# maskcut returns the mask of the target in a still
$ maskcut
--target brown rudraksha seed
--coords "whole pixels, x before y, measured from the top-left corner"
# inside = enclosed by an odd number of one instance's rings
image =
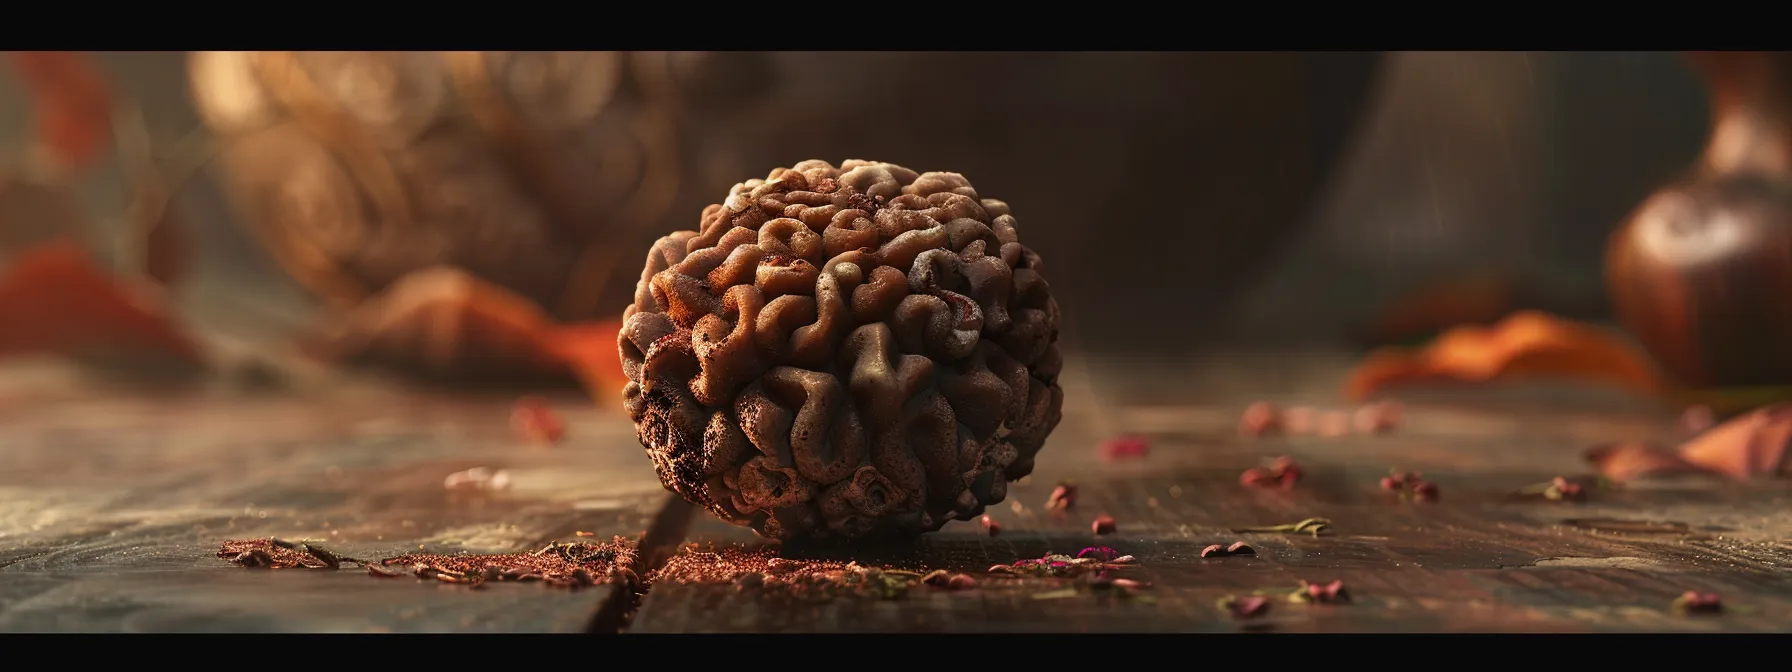
[[[963,175],[854,160],[841,166],[814,159],[732,187],[725,202],[704,209],[700,232],[678,231],[654,244],[618,339],[626,376],[625,404],[665,487],[727,520],[776,539],[914,535],[938,529],[951,519],[972,520],[1006,496],[1007,483],[1031,473],[1037,452],[1061,418],[1059,310],[1040,271],[1040,257],[1020,243],[1008,204],[980,197]]]

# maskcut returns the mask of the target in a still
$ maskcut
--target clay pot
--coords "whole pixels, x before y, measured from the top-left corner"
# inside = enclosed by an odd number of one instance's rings
[[[1709,85],[1714,125],[1706,150],[1686,177],[1653,193],[1612,236],[1607,259],[1607,280],[1619,317],[1663,367],[1682,384],[1698,389],[1792,384],[1792,336],[1792,52],[1727,52],[1688,54]]]

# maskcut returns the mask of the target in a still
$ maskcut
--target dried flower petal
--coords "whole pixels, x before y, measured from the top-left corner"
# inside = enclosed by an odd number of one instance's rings
[[[1215,557],[1224,557],[1240,555],[1256,555],[1255,549],[1242,541],[1236,541],[1229,545],[1212,544],[1206,547],[1200,552],[1200,557],[1204,558]]]
[[[1563,477],[1558,476],[1552,480],[1548,488],[1544,491],[1544,495],[1547,499],[1563,501],[1580,501],[1585,499],[1586,495],[1584,487]]]
[[[526,441],[539,444],[556,444],[563,440],[565,433],[564,424],[554,412],[549,402],[542,397],[530,396],[518,400],[512,412],[510,419],[511,428],[516,435]]]
[[[1450,329],[1422,350],[1391,348],[1372,353],[1353,372],[1345,387],[1347,397],[1361,399],[1394,385],[1444,380],[1478,384],[1524,376],[1576,377],[1583,380],[1606,382],[1649,393],[1659,392],[1665,386],[1647,357],[1628,341],[1599,328],[1572,322],[1535,311],[1520,311],[1489,327],[1466,325]]]
[[[964,574],[953,574],[947,582],[946,587],[951,590],[966,590],[975,588],[978,584],[974,578]]]
[[[1078,493],[1076,486],[1066,481],[1057,485],[1049,496],[1045,506],[1047,510],[1059,512],[1070,511],[1075,505]]]
[[[1254,437],[1281,432],[1283,428],[1280,410],[1275,406],[1267,402],[1256,402],[1247,407],[1241,417],[1239,429],[1241,435]]]
[[[1079,552],[1076,557],[1080,559],[1087,558],[1102,562],[1112,562],[1118,557],[1118,553],[1114,549],[1107,547],[1088,547]]]
[[[1280,482],[1276,475],[1267,468],[1251,468],[1243,472],[1240,477],[1240,484],[1249,487],[1269,487],[1278,486]]]
[[[1438,498],[1439,492],[1438,488],[1434,483],[1428,482],[1420,482],[1412,486],[1412,491],[1415,501],[1426,502],[1430,502],[1434,501]]]
[[[1098,450],[1103,459],[1111,461],[1143,458],[1149,453],[1149,441],[1141,436],[1122,436],[1105,441],[1099,445]]]
[[[1683,444],[1678,451],[1681,458],[1690,464],[1735,480],[1744,480],[1760,477],[1776,477],[1783,474],[1787,463],[1788,446],[1792,444],[1792,402],[1766,406],[1723,423]]]
[[[999,536],[1001,529],[1000,523],[987,514],[980,517],[980,524],[989,537]]]
[[[1342,603],[1351,601],[1349,595],[1341,579],[1325,583],[1313,583],[1302,581],[1302,588],[1296,595],[1300,601],[1312,603]]]
[[[1116,530],[1116,520],[1112,517],[1105,514],[1094,519],[1091,524],[1092,530],[1095,535],[1104,535],[1113,534]]]
[[[1136,561],[1135,557],[1131,555],[1123,555],[1112,560],[1110,563],[1118,565],[1131,563]]]
[[[1380,478],[1380,489],[1391,492],[1402,490],[1405,486],[1405,480],[1390,476]]]
[[[1384,401],[1363,406],[1356,410],[1353,420],[1357,432],[1365,434],[1384,434],[1392,431],[1398,427],[1402,416],[1403,408],[1398,402]]]
[[[1233,618],[1242,619],[1249,619],[1263,616],[1269,611],[1270,605],[1269,599],[1261,596],[1252,596],[1242,597],[1230,596],[1221,600],[1219,605],[1221,609],[1227,611]]]
[[[1724,609],[1720,596],[1714,593],[1702,593],[1695,591],[1688,591],[1674,601],[1673,606],[1676,611],[1689,615],[1709,615],[1722,613]]]
[[[1668,449],[1649,443],[1632,441],[1606,444],[1593,447],[1585,453],[1585,458],[1594,465],[1602,476],[1620,482],[1655,476],[1683,475],[1699,473],[1703,470]]]

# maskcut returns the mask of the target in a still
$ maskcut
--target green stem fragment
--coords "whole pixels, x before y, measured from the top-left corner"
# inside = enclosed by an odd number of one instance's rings
[[[1324,518],[1310,518],[1292,524],[1258,527],[1241,528],[1234,531],[1242,533],[1309,533],[1316,537],[1323,531],[1327,530],[1332,522]]]

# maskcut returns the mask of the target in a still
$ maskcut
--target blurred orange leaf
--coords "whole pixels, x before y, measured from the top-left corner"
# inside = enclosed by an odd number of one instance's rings
[[[1403,342],[1432,335],[1456,325],[1491,323],[1512,312],[1516,305],[1517,290],[1514,280],[1505,273],[1485,273],[1466,276],[1435,284],[1390,303],[1373,324],[1369,335],[1377,345]]]
[[[82,168],[92,165],[105,153],[110,136],[112,98],[105,74],[88,53],[77,51],[9,51],[7,55],[14,71],[31,97],[35,126],[35,139],[50,158],[65,168]]]
[[[351,313],[341,327],[318,343],[322,354],[332,359],[386,365],[440,377],[466,378],[564,375],[577,378],[602,405],[620,397],[623,378],[617,341],[618,325],[613,322],[561,325],[530,300],[458,269],[442,267],[412,273]]]
[[[1736,480],[1781,475],[1789,443],[1792,439],[1792,404],[1778,404],[1761,408],[1718,425],[1684,443],[1679,450],[1679,456],[1689,463]]]
[[[118,351],[171,356],[193,363],[201,362],[201,354],[189,337],[175,326],[164,312],[151,306],[94,265],[83,247],[67,240],[44,243],[17,254],[0,277],[0,357],[29,352],[50,352],[73,355]]]
[[[1651,394],[1664,391],[1663,383],[1644,354],[1620,338],[1601,329],[1568,321],[1535,311],[1520,311],[1489,327],[1467,325],[1453,328],[1423,349],[1386,348],[1372,353],[1354,370],[1346,382],[1345,394],[1354,399],[1366,398],[1388,387],[1413,383],[1446,381],[1478,384],[1519,377],[1576,378],[1610,383]]]
[[[1696,473],[1704,471],[1699,467],[1687,462],[1672,450],[1662,446],[1641,442],[1620,442],[1593,447],[1585,455],[1586,459],[1594,465],[1602,476],[1615,481],[1622,482],[1644,477]]]
[[[1792,404],[1777,404],[1758,409],[1723,423],[1683,443],[1675,451],[1650,444],[1631,442],[1595,447],[1585,455],[1608,478],[1618,482],[1645,477],[1688,473],[1701,473],[1723,476],[1737,481],[1785,475],[1788,443],[1792,443]]]
[[[623,372],[618,341],[620,322],[615,320],[559,326],[550,329],[541,336],[544,348],[555,355],[579,378],[586,389],[600,405],[616,406],[610,402],[620,403],[622,391],[629,381]]]

